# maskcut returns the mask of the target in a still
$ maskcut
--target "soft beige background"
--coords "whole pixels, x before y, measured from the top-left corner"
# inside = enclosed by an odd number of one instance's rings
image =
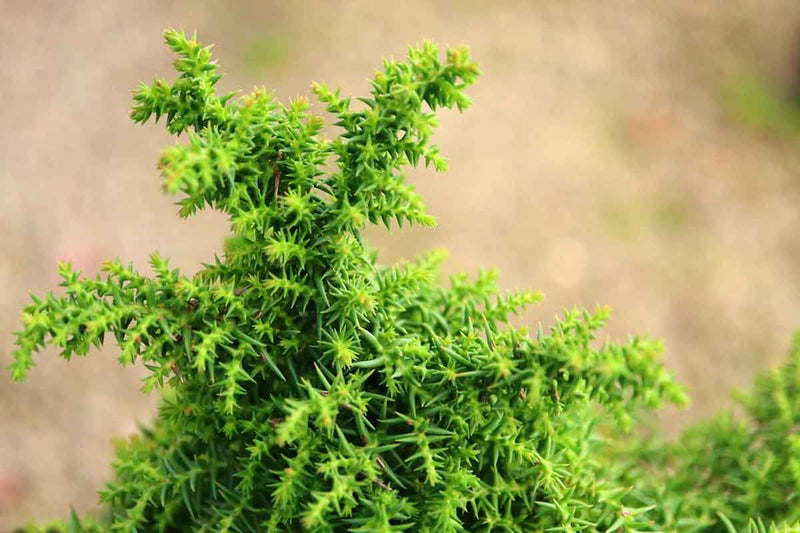
[[[669,365],[690,388],[696,403],[688,413],[666,413],[663,424],[673,429],[726,405],[730,387],[746,385],[754,372],[778,362],[800,317],[800,238],[800,162],[796,109],[784,100],[800,98],[800,3],[793,0],[511,1],[295,2],[0,1],[0,295],[0,364],[8,364],[19,311],[31,289],[38,294],[56,284],[55,262],[66,258],[91,275],[105,258],[118,256],[146,270],[147,253],[158,249],[190,273],[220,247],[226,223],[213,212],[180,222],[170,199],[161,195],[155,164],[160,149],[172,141],[157,127],[138,128],[128,121],[129,89],[154,75],[171,76],[170,57],[159,39],[162,28],[172,25],[198,30],[202,41],[212,43],[225,73],[223,90],[267,85],[283,100],[306,92],[312,78],[360,95],[383,56],[402,57],[408,44],[430,37],[445,44],[470,43],[485,73],[471,93],[477,104],[464,115],[444,114],[437,140],[452,163],[447,176],[422,171],[411,174],[440,223],[438,230],[375,236],[389,261],[436,245],[451,249],[448,270],[499,266],[504,286],[542,289],[549,298],[527,318],[547,323],[564,306],[608,303],[616,310],[608,333],[616,337],[644,331],[667,340]],[[140,371],[117,369],[113,347],[67,364],[44,352],[27,385],[14,385],[0,373],[0,532],[32,517],[47,519],[66,515],[71,503],[81,512],[94,508],[95,492],[110,474],[111,439],[128,434],[153,415],[155,401],[137,393]]]

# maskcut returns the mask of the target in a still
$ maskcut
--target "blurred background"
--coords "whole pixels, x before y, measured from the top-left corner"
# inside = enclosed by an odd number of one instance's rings
[[[30,292],[40,293],[56,286],[56,261],[68,260],[92,276],[103,259],[117,256],[146,272],[148,254],[157,249],[190,274],[220,249],[227,225],[220,215],[207,211],[185,222],[176,218],[173,200],[162,195],[155,165],[160,149],[174,142],[159,126],[138,127],[129,122],[130,89],[155,75],[172,77],[171,58],[159,35],[167,25],[197,29],[201,42],[212,43],[225,76],[221,89],[274,88],[281,101],[306,93],[313,78],[358,96],[368,91],[367,79],[385,56],[403,57],[408,45],[430,38],[444,44],[469,43],[484,73],[471,92],[476,104],[466,114],[444,113],[436,140],[452,164],[446,176],[418,170],[410,175],[440,223],[436,230],[373,234],[386,263],[436,246],[450,249],[447,271],[498,266],[503,287],[542,289],[548,299],[526,317],[530,324],[547,323],[565,307],[610,304],[615,311],[607,334],[620,339],[631,333],[649,333],[666,341],[668,365],[689,388],[694,402],[688,411],[662,413],[661,424],[671,433],[730,404],[728,390],[747,386],[754,373],[780,361],[800,318],[800,2],[793,0],[512,1],[295,2],[257,1],[4,1],[0,3],[0,125],[0,365],[9,364],[20,311]],[[141,371],[118,368],[113,345],[68,364],[45,352],[26,386],[12,385],[7,373],[0,373],[0,532],[33,517],[43,520],[94,509],[97,491],[109,476],[113,439],[127,436],[155,414],[155,399],[138,393]]]

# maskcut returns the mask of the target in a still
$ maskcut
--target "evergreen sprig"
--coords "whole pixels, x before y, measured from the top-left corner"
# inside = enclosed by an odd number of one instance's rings
[[[242,97],[214,92],[220,77],[210,51],[181,31],[167,30],[166,43],[176,54],[176,81],[157,80],[134,91],[133,121],[164,120],[168,132],[186,137],[162,154],[159,164],[166,193],[178,194],[179,216],[187,217],[208,206],[227,214],[232,229],[223,253],[194,276],[185,276],[158,254],[151,255],[152,277],[116,260],[105,263],[96,278],[85,278],[68,264],[59,265],[63,291],[37,298],[25,308],[11,370],[14,381],[24,381],[37,351],[52,345],[66,359],[102,345],[108,336],[120,347],[120,364],[142,363],[148,371],[141,389],[161,391],[162,399],[156,422],[117,447],[114,480],[100,493],[109,516],[27,528],[31,531],[145,531],[422,533],[571,531],[681,530],[681,509],[658,507],[663,490],[674,496],[697,478],[641,487],[638,454],[610,466],[612,440],[596,429],[607,413],[617,421],[613,428],[629,428],[639,408],[686,402],[685,396],[659,362],[662,344],[637,336],[621,344],[597,341],[610,312],[572,310],[532,336],[509,321],[542,298],[537,292],[499,292],[494,271],[452,276],[448,288],[438,284],[440,251],[393,266],[380,266],[360,233],[367,224],[435,225],[416,191],[404,180],[403,169],[423,163],[443,172],[447,164],[431,141],[438,108],[466,110],[472,102],[463,92],[480,74],[466,47],[448,49],[443,57],[432,42],[411,49],[405,61],[387,61],[371,81],[370,96],[354,100],[320,83],[311,88],[340,133],[331,140],[323,135],[324,121],[303,97],[282,106],[263,88]],[[777,508],[800,477],[800,462],[779,455],[784,447],[800,449],[790,430],[795,423],[796,368],[786,375],[785,396],[775,397],[776,382],[765,382],[750,406],[758,424],[745,430],[731,424],[718,431],[707,473],[692,462],[711,452],[690,440],[687,446],[697,451],[682,468],[714,485],[719,496],[741,491],[723,506],[691,507],[698,524],[744,523],[750,517],[797,519],[797,513],[775,512],[753,500],[754,490],[778,483],[766,496]],[[738,478],[724,476],[743,453],[754,461]],[[758,451],[746,447],[762,438]]]
[[[635,441],[620,449],[623,453],[611,460],[614,465],[623,467],[622,479],[637,484],[632,496],[639,504],[653,506],[653,518],[667,530],[736,532],[735,524],[742,529],[751,517],[759,517],[760,523],[753,522],[748,531],[765,531],[763,521],[800,523],[800,393],[800,331],[795,337],[787,363],[759,377],[751,394],[738,396],[745,417],[726,413],[709,422],[700,424],[687,431],[678,442],[672,443],[657,440]]]

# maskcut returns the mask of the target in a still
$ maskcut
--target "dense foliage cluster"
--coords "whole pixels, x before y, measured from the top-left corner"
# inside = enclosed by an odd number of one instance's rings
[[[727,414],[687,430],[678,442],[666,443],[653,439],[642,442],[629,443],[624,449],[625,457],[616,457],[612,464],[624,465],[621,477],[624,482],[636,486],[631,496],[638,505],[652,505],[651,516],[663,529],[673,531],[725,531],[725,522],[738,525],[746,524],[752,516],[766,521],[800,522],[800,333],[797,333],[787,363],[757,378],[753,393],[738,398],[745,416]]]
[[[89,279],[62,263],[63,293],[36,298],[25,309],[12,370],[15,381],[25,380],[36,352],[50,344],[67,360],[113,338],[125,366],[138,361],[148,369],[143,391],[160,390],[162,400],[157,421],[120,445],[114,462],[115,478],[100,494],[108,516],[77,519],[28,531],[213,532],[423,533],[576,531],[735,530],[767,531],[763,521],[799,520],[800,440],[794,433],[800,418],[800,348],[788,367],[763,379],[747,404],[752,423],[726,418],[690,433],[677,445],[611,439],[629,427],[640,409],[686,400],[660,363],[661,343],[637,336],[621,344],[596,340],[609,310],[571,311],[533,334],[511,325],[511,319],[541,297],[531,292],[500,293],[494,271],[453,276],[446,288],[437,282],[442,253],[430,253],[413,262],[381,267],[361,238],[366,224],[435,224],[402,172],[423,162],[441,172],[447,165],[431,140],[437,108],[468,108],[470,101],[463,91],[479,74],[465,47],[448,49],[443,60],[433,43],[411,49],[406,61],[387,61],[371,82],[371,96],[354,100],[317,83],[312,90],[341,132],[331,140],[323,134],[324,122],[302,97],[282,106],[264,89],[243,97],[214,92],[220,75],[208,49],[179,31],[168,30],[165,41],[176,54],[176,81],[157,80],[135,90],[134,122],[163,119],[169,132],[186,138],[163,153],[159,163],[167,192],[179,194],[180,216],[187,217],[207,206],[227,213],[232,231],[223,255],[192,276],[183,275],[158,254],[151,256],[152,278],[116,260],[104,264],[102,274]]]

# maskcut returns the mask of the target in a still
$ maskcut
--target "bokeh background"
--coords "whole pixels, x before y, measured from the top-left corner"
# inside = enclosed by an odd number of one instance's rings
[[[378,2],[370,1],[55,1],[2,0],[0,14],[0,364],[10,363],[14,332],[29,290],[39,294],[57,284],[56,261],[67,260],[92,275],[103,259],[117,256],[146,270],[147,254],[157,249],[189,273],[220,249],[227,224],[210,211],[184,222],[176,218],[172,199],[161,196],[155,163],[160,149],[174,142],[158,127],[136,127],[127,119],[131,90],[141,80],[170,75],[171,56],[161,43],[160,31],[169,25],[197,29],[202,42],[211,43],[227,77],[220,84],[226,90],[266,85],[283,100],[306,93],[313,78],[359,96],[367,90],[367,79],[385,56],[403,57],[408,45],[429,38],[447,44],[469,43],[485,74],[471,92],[476,105],[465,114],[443,114],[437,140],[452,164],[446,176],[418,170],[410,174],[439,220],[439,229],[372,235],[388,262],[435,246],[451,250],[447,271],[498,266],[503,286],[542,289],[548,299],[526,317],[531,324],[548,323],[563,307],[609,304],[616,310],[607,333],[616,338],[643,331],[666,340],[668,364],[689,388],[694,401],[689,411],[664,413],[660,423],[670,432],[729,405],[729,389],[746,386],[754,373],[780,361],[800,314],[800,1],[783,0],[429,1]],[[65,516],[71,504],[81,513],[95,508],[96,493],[108,476],[113,439],[125,437],[155,414],[155,399],[138,393],[140,371],[117,368],[114,346],[68,364],[45,352],[26,386],[15,385],[0,372],[0,532],[33,517],[41,520]]]

